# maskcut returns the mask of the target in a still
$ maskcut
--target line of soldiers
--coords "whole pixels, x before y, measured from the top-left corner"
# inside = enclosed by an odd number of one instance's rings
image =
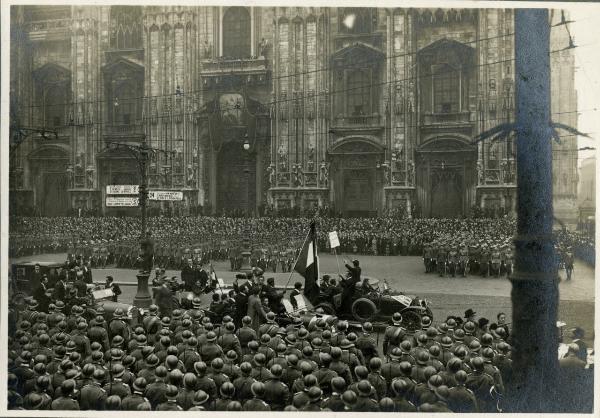
[[[53,301],[47,313],[39,312],[34,299],[26,309],[16,313],[15,331],[9,335],[8,390],[8,409],[51,410],[84,410],[299,411],[496,412],[505,386],[511,383],[512,365],[506,330],[500,326],[489,332],[478,329],[471,317],[460,327],[453,317],[435,327],[427,316],[423,318],[420,329],[403,329],[401,314],[395,313],[385,331],[382,352],[371,323],[363,323],[359,329],[351,329],[347,322],[316,316],[307,321],[298,316],[286,327],[278,326],[274,314],[269,314],[265,323],[255,328],[251,316],[243,316],[240,328],[230,316],[224,316],[221,324],[213,324],[197,302],[188,310],[174,310],[171,315],[161,317],[157,306],[152,305],[137,324],[130,324],[118,308],[108,321],[101,313],[87,321],[83,316],[83,309],[74,304],[68,313],[60,301]]]
[[[508,276],[512,274],[514,258],[513,248],[507,241],[501,242],[492,242],[480,239],[479,240],[471,239],[446,237],[425,245],[423,252],[423,259],[426,273],[437,273],[441,277],[450,276],[454,277],[458,276],[466,277],[470,274],[486,277],[491,276],[499,277],[504,275]]]

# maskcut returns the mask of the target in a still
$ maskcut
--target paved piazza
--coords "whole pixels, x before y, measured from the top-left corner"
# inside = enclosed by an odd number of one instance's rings
[[[387,279],[391,286],[408,294],[422,296],[431,303],[435,323],[449,315],[463,315],[465,309],[470,308],[474,309],[479,317],[486,317],[493,323],[497,312],[505,312],[510,320],[512,311],[510,298],[511,284],[506,278],[484,278],[480,277],[454,278],[441,278],[437,275],[425,273],[421,257],[397,256],[366,256],[344,255],[339,257],[340,267],[344,271],[342,257],[351,258],[356,257],[360,260],[364,275],[381,279]],[[594,323],[594,296],[595,270],[584,262],[577,260],[571,282],[561,280],[559,286],[560,294],[559,319],[571,326],[580,325],[586,332],[586,340],[593,341]],[[93,270],[94,282],[104,281],[106,275],[112,275],[116,281],[131,285],[122,285],[122,293],[120,300],[126,302],[132,301],[136,290],[135,270],[109,268]],[[233,283],[235,272],[229,271],[229,262],[220,261],[213,264],[218,276],[227,284]],[[337,265],[335,256],[328,254],[320,254],[321,273],[337,274]],[[290,273],[274,273],[267,271],[264,276],[275,278],[276,285],[284,286],[290,277]],[[65,259],[66,254],[43,254],[22,259],[33,259],[41,261]],[[297,281],[303,281],[302,277],[295,273],[291,276],[290,285]],[[180,276],[180,271],[169,270],[167,276]],[[564,278],[564,271],[559,274]]]

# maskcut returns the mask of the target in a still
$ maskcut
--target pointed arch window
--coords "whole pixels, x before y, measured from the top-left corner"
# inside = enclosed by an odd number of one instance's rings
[[[110,42],[111,48],[119,50],[126,49],[138,49],[142,48],[142,10],[140,6],[111,6],[110,13]]]
[[[245,7],[230,7],[225,13],[222,20],[223,30],[223,56],[235,58],[245,58],[251,56],[251,19],[249,10]]]
[[[44,92],[44,126],[51,128],[57,128],[66,125],[65,116],[65,111],[67,98],[65,89],[63,85],[50,85]]]

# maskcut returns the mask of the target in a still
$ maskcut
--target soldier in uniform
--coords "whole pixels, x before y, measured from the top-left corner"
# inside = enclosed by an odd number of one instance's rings
[[[393,324],[387,327],[384,333],[383,350],[386,356],[390,356],[389,355],[393,349],[399,347],[401,342],[404,338],[405,334],[405,330],[402,326],[402,318],[401,313],[397,312],[393,314],[392,319]]]
[[[92,382],[82,387],[79,395],[80,403],[80,410],[105,410],[105,403],[107,396],[106,392],[101,385],[105,378],[105,371],[102,369],[96,369],[92,375],[93,379]]]
[[[139,377],[134,380],[133,385],[133,393],[127,396],[122,400],[121,405],[121,410],[126,410],[133,411],[138,410],[140,404],[147,404],[150,408],[150,404],[147,398],[144,397],[144,393],[146,389],[147,383],[143,377]]]
[[[51,410],[80,410],[79,402],[74,398],[75,394],[75,390],[76,384],[74,380],[70,379],[65,379],[60,385],[60,391],[61,395],[52,401],[51,406]]]
[[[455,277],[458,266],[459,258],[459,253],[457,249],[453,245],[448,253],[448,265],[449,271],[452,275],[452,277]]]
[[[569,281],[571,280],[572,274],[574,267],[574,255],[571,248],[569,247],[566,252],[564,256],[564,261],[566,276],[567,276],[566,280]]]
[[[287,385],[282,382],[283,369],[279,364],[274,364],[270,369],[271,378],[264,383],[264,399],[270,406],[272,410],[279,411],[283,411],[284,407],[288,404],[290,397],[290,391]]]
[[[443,242],[440,242],[437,252],[436,257],[436,264],[439,276],[441,277],[445,276],[446,272],[447,262],[447,251]]]
[[[429,243],[424,246],[423,255],[423,259],[425,267],[425,273],[430,273],[432,270],[432,247]]]

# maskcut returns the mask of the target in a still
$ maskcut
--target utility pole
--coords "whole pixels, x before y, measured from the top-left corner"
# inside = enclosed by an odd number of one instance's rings
[[[135,144],[116,142],[107,142],[108,145],[116,149],[124,149],[136,159],[140,176],[139,193],[139,202],[141,214],[140,249],[140,268],[139,272],[136,276],[138,280],[138,286],[136,295],[134,298],[134,306],[141,308],[148,308],[152,303],[152,298],[149,291],[148,282],[151,271],[153,267],[154,257],[154,243],[148,232],[147,223],[148,180],[147,169],[147,165],[149,160],[152,155],[158,152],[168,154],[172,152],[152,147],[148,145],[145,133],[140,144]]]
[[[558,368],[558,335],[556,325],[558,301],[558,278],[552,234],[553,221],[552,180],[552,140],[550,130],[550,97],[549,16],[547,9],[515,9],[516,122],[517,182],[517,235],[515,239],[515,274],[511,277],[512,287],[513,325],[513,358],[514,382],[511,393],[507,393],[506,406],[509,412],[553,412],[556,408]]]

